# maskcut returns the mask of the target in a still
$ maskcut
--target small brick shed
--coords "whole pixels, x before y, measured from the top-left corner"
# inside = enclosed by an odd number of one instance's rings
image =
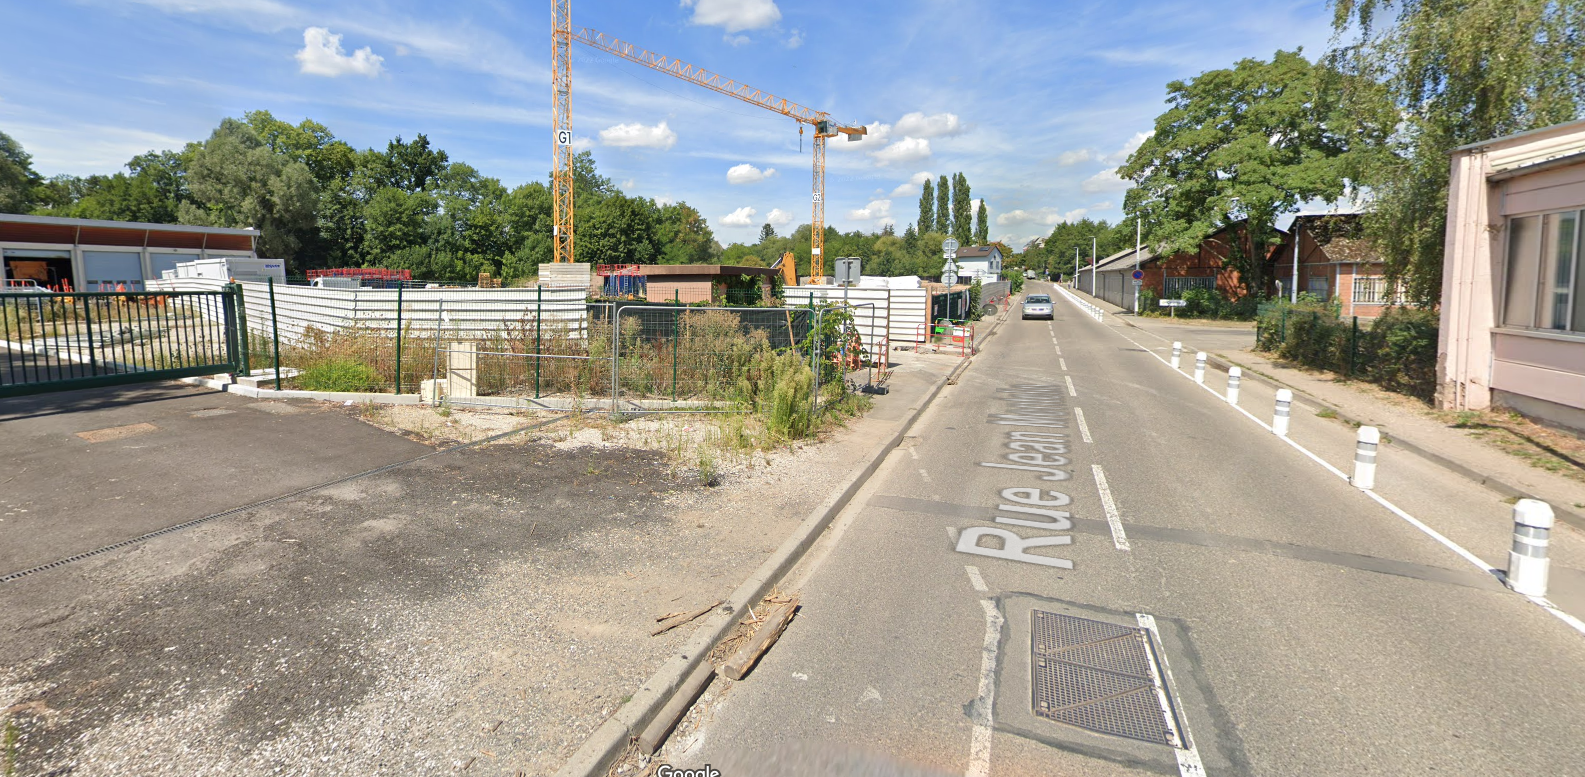
[[[685,265],[640,265],[640,273],[646,277],[646,300],[652,302],[666,302],[679,301],[685,304],[703,302],[726,302],[728,288],[741,288],[754,278],[759,278],[760,297],[767,302],[771,299],[772,280],[780,274],[778,270],[761,267],[689,264]]]

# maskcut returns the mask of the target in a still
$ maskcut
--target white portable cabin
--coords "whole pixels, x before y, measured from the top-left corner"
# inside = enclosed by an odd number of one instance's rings
[[[218,257],[180,263],[175,266],[173,277],[177,279],[196,278],[213,280],[263,283],[273,277],[278,284],[285,284],[285,260],[245,257]]]

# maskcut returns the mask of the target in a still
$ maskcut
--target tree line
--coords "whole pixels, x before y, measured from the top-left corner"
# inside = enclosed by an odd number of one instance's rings
[[[1190,250],[1221,228],[1241,224],[1246,236],[1229,257],[1251,291],[1265,288],[1260,257],[1280,240],[1275,221],[1308,202],[1363,201],[1359,230],[1384,258],[1389,283],[1401,284],[1410,300],[1429,307],[1440,298],[1452,150],[1461,146],[1585,117],[1585,0],[1331,0],[1338,43],[1312,62],[1299,51],[1277,51],[1270,60],[1252,59],[1167,85],[1167,109],[1155,121],[1155,132],[1116,172],[1135,184],[1124,199],[1128,221],[1141,218],[1148,246],[1167,252]]]
[[[0,131],[0,212],[259,229],[258,253],[287,260],[291,274],[327,267],[376,266],[411,270],[416,278],[469,282],[485,271],[509,281],[537,275],[539,263],[551,261],[553,217],[549,187],[538,180],[511,189],[433,146],[423,133],[409,141],[397,136],[382,149],[356,150],[313,119],[292,125],[256,110],[239,119],[225,118],[207,139],[178,150],[154,151],[132,158],[124,171],[106,175],[41,177],[22,145]],[[716,260],[722,252],[705,218],[686,202],[666,203],[625,195],[597,170],[591,153],[583,151],[574,160],[579,260],[594,263],[702,263]]]

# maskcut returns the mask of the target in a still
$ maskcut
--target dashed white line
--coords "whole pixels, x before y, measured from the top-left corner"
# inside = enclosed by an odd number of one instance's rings
[[[979,592],[987,592],[988,588],[979,570],[976,566],[966,565],[965,569],[975,590]]]
[[[993,708],[995,691],[994,674],[1001,628],[1003,624],[1002,616],[990,600],[980,600],[986,619],[986,630],[982,648],[982,666],[978,698],[975,704],[975,721],[971,739],[970,755],[966,777],[988,777],[993,733]]]
[[[1081,434],[1081,439],[1086,443],[1094,443],[1089,430],[1085,417],[1081,408],[1074,407],[1075,419]]]
[[[1076,397],[1076,391],[1070,376],[1065,376],[1064,378],[1070,397]]]
[[[1167,695],[1173,691],[1171,671],[1164,650],[1159,652],[1154,649],[1162,644],[1154,616],[1144,613],[1136,613],[1136,620],[1141,627],[1149,631],[1153,640],[1152,649],[1160,660],[1160,665],[1166,677],[1155,677],[1155,666],[1151,665],[1152,676],[1157,682],[1157,697],[1163,714],[1168,721],[1176,719]],[[1203,777],[1206,773],[1196,746],[1188,729],[1187,719],[1178,720],[1184,729],[1178,733],[1181,747],[1173,747],[1181,777]]]
[[[1066,371],[1068,369],[1065,362],[1065,358],[1059,358],[1059,366],[1061,370]]]
[[[1098,491],[1100,495],[1114,541],[1114,545],[1118,550],[1129,551],[1131,547],[1125,532],[1110,489],[1101,466],[1095,463],[1092,468]]]

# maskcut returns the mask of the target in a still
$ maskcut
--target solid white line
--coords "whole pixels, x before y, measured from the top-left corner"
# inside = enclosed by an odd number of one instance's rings
[[[1065,362],[1065,358],[1059,358],[1059,365],[1061,370],[1066,371],[1068,369]]]
[[[976,566],[966,565],[965,569],[975,590],[979,592],[987,592],[988,588],[979,570]]]
[[[967,777],[988,777],[993,730],[993,709],[995,689],[994,674],[999,640],[1003,619],[991,600],[980,600],[986,616],[986,630],[982,648],[982,666],[975,722],[971,739],[969,763],[966,772]]]
[[[1071,397],[1076,397],[1076,391],[1070,376],[1065,376],[1064,379],[1069,393]]]
[[[1204,777],[1205,771],[1198,750],[1188,729],[1188,721],[1184,719],[1180,721],[1184,729],[1178,734],[1181,746],[1174,749],[1181,777]],[[1166,694],[1172,691],[1173,681],[1167,657],[1164,650],[1156,653],[1160,660],[1162,669],[1166,678],[1156,677],[1154,664],[1150,665],[1152,677],[1157,683],[1157,696],[1165,719],[1171,721],[1175,719]],[[1163,644],[1154,618],[1151,614],[1137,613],[1136,620],[1141,627],[1149,631],[1153,640],[1152,649]]]
[[[1095,464],[1092,469],[1114,541],[1114,545],[1118,550],[1129,551],[1131,548],[1101,465]]]
[[[1482,571],[1498,577],[1499,571],[1471,552],[1397,506],[1373,490],[1359,490],[1383,507]],[[1570,627],[1585,636],[1585,621],[1561,610],[1545,599],[1527,596],[1525,598],[1553,615]],[[1288,436],[1280,439],[1347,483],[1350,479],[1349,474],[1329,463]],[[1218,398],[1223,406],[1233,408],[1267,431],[1271,431],[1270,425],[1256,417],[1244,408],[1227,404],[1224,397],[1211,387],[1203,384],[1195,384]],[[1170,362],[1150,349],[1146,350],[1170,369]],[[1111,330],[1138,347],[1145,347],[1116,329]],[[1174,371],[1180,375],[1192,379],[1188,372]]]
[[[1081,439],[1086,443],[1094,443],[1089,430],[1085,417],[1081,408],[1074,407],[1074,410],[1076,422],[1079,428],[1081,435]]]

